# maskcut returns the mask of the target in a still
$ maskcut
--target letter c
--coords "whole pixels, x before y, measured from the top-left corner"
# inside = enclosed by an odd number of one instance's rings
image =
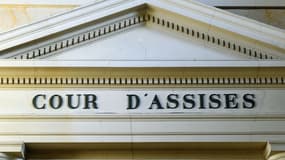
[[[46,99],[46,95],[42,94],[37,94],[39,95],[34,96],[33,101],[32,99],[33,107],[36,109],[45,109],[46,108],[46,104],[42,104],[41,106],[38,106],[38,98],[42,97],[43,101],[44,100]]]

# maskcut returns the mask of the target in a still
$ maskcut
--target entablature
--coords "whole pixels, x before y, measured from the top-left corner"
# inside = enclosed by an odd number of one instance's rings
[[[81,61],[68,61],[64,62],[50,61],[3,61],[0,71],[0,83],[1,87],[22,87],[27,88],[40,87],[84,87],[148,87],[209,87],[251,87],[255,88],[270,87],[284,87],[285,81],[285,73],[283,61],[269,61],[268,63],[256,61],[231,61],[226,63],[217,61],[207,61],[174,63],[170,61],[166,62],[157,62],[157,66],[154,61],[153,63],[138,62],[133,66],[128,63],[125,66],[123,61],[100,63],[95,61],[91,61],[84,63]]]

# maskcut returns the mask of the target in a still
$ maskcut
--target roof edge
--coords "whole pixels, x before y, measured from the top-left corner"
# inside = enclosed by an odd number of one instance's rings
[[[99,0],[94,3],[89,4],[81,7],[76,8],[67,12],[57,15],[51,17],[37,22],[22,26],[12,30],[0,34],[0,51],[19,45],[41,38],[52,34],[57,33],[76,26],[98,19],[105,17],[109,15],[135,7],[142,5],[144,1],[138,0],[115,0],[109,1],[103,0]]]
[[[227,30],[273,46],[285,50],[285,31],[250,19],[235,15],[231,13],[209,6],[196,2],[188,0],[173,1],[169,0],[158,0],[154,1],[150,0],[115,0],[109,1],[103,0],[99,0],[94,3],[86,5],[56,16],[24,26],[15,29],[4,33],[0,34],[0,51],[37,39],[65,30],[69,28],[101,18],[111,14],[132,8],[145,4],[159,8],[162,8],[176,13],[205,23],[209,25],[209,29],[213,26]]]
[[[150,0],[145,0],[150,4],[156,7],[161,8],[172,11],[177,11],[182,15],[209,24],[209,31],[212,25],[213,26],[227,30],[262,42],[285,50],[285,30],[269,25],[265,24],[261,22],[234,14],[214,7],[203,4],[199,2],[188,0],[173,1],[169,0],[158,0],[154,1]]]

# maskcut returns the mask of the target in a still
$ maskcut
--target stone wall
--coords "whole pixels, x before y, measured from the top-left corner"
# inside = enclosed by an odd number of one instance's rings
[[[3,32],[28,24],[35,22],[60,13],[65,12],[72,9],[76,7],[76,5],[2,5],[4,4],[0,5],[0,33]]]

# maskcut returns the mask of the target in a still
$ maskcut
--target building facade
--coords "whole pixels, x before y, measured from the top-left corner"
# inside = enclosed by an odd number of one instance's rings
[[[220,159],[279,160],[285,159],[285,91],[284,87],[285,83],[285,34],[283,30],[193,1],[139,0],[109,0],[105,1],[97,1],[52,17],[2,33],[0,37],[1,62],[0,67],[1,108],[0,117],[0,150],[3,159],[156,159]]]

